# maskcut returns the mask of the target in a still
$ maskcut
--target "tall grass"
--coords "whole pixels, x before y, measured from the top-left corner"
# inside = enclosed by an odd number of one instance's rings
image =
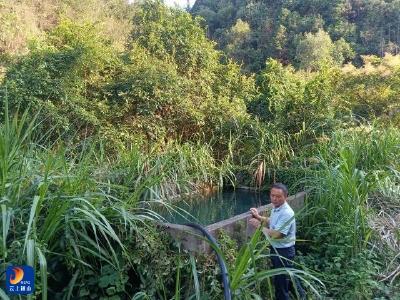
[[[179,144],[174,141],[165,145],[163,149],[153,148],[150,152],[145,154],[137,147],[123,154],[116,163],[113,182],[132,191],[133,199],[149,199],[156,200],[174,198],[185,193],[192,192],[199,190],[206,184],[213,186],[223,186],[222,178],[229,173],[229,168],[221,168],[221,166],[211,155],[212,152],[208,145]],[[133,204],[132,199],[128,199],[129,204]]]
[[[228,137],[220,138],[217,142],[212,139],[211,144],[216,145],[217,149],[221,149],[220,140],[225,140],[224,151],[219,150],[218,157],[226,157],[230,163],[230,169],[234,169],[236,174],[240,173],[245,176],[246,184],[251,184],[260,188],[266,178],[274,180],[275,174],[275,169],[291,158],[294,154],[290,136],[286,133],[277,131],[271,124],[265,124],[257,120],[243,122],[237,122],[233,123],[230,129]]]
[[[315,209],[315,213],[309,220],[308,227],[312,228],[316,226],[323,226],[333,233],[333,228],[341,228],[352,243],[351,254],[354,255],[365,249],[371,234],[371,230],[368,225],[368,200],[372,193],[376,190],[379,179],[387,176],[391,168],[396,168],[400,157],[400,135],[397,129],[391,128],[380,128],[376,126],[368,126],[334,132],[329,142],[319,145],[319,167],[307,181],[309,187],[313,189],[313,194],[310,204]],[[344,237],[336,230],[336,234],[331,234],[329,242],[334,244]]]
[[[163,202],[167,199],[192,190],[201,188],[203,184],[219,185],[224,172],[229,172],[229,164],[225,163],[226,168],[218,168],[217,163],[211,155],[211,150],[207,145],[170,143],[160,150],[155,147],[148,153],[143,153],[138,146],[111,158],[104,154],[101,140],[85,140],[75,147],[64,147],[62,140],[49,142],[43,139],[44,134],[35,132],[35,118],[30,120],[28,112],[10,118],[6,107],[4,124],[0,125],[0,164],[1,220],[0,253],[2,260],[0,273],[10,264],[29,264],[41,271],[37,275],[37,295],[46,300],[50,289],[54,293],[63,291],[68,299],[76,296],[80,286],[90,272],[94,274],[108,265],[116,274],[125,272],[127,264],[133,268],[132,255],[125,246],[136,236],[142,235],[143,228],[148,226],[146,221],[161,218],[144,204],[153,200]],[[69,270],[62,277],[62,282],[49,278],[49,273],[59,272],[59,269]]]
[[[298,279],[305,283],[306,285],[315,296],[319,296],[317,289],[323,287],[322,282],[310,272],[292,268],[285,268],[273,269],[268,266],[268,260],[271,255],[269,249],[270,244],[268,239],[259,228],[244,245],[240,249],[236,254],[234,261],[229,263],[221,248],[215,245],[212,246],[221,256],[227,264],[230,281],[230,288],[234,299],[263,299],[267,297],[273,298],[273,287],[271,283],[273,276],[287,274],[293,282]],[[204,296],[208,294],[208,286],[203,286],[200,294]]]
[[[93,257],[118,269],[120,266],[114,250],[115,245],[125,250],[120,236],[115,230],[119,223],[135,231],[137,222],[143,220],[146,216],[126,211],[126,205],[103,189],[103,184],[97,183],[95,178],[91,175],[90,154],[83,154],[73,160],[66,160],[66,149],[46,149],[32,141],[35,121],[28,121],[27,112],[20,116],[16,115],[10,119],[6,111],[5,121],[0,128],[0,158],[1,174],[0,181],[2,220],[1,251],[3,260],[2,271],[9,264],[29,264],[40,269],[39,281],[42,300],[47,298],[48,283],[47,278],[48,260],[58,256],[65,256],[66,252],[71,251],[70,262],[77,267],[91,267],[89,258]]]
[[[124,252],[124,245],[121,239],[127,237],[117,229],[124,226],[126,233],[138,230],[137,223],[149,218],[144,214],[129,210],[124,202],[114,197],[105,183],[97,182],[93,174],[92,150],[70,160],[66,159],[66,150],[61,147],[53,149],[38,145],[32,139],[35,121],[28,121],[27,113],[9,118],[6,111],[5,121],[0,128],[0,159],[1,173],[0,182],[2,219],[1,252],[3,261],[1,270],[5,270],[8,264],[29,264],[39,269],[39,289],[42,299],[47,299],[48,283],[48,263],[56,257],[63,257],[74,269],[85,268],[94,268],[91,264],[94,258],[102,263],[111,265],[116,269],[121,267],[114,248],[118,247]]]

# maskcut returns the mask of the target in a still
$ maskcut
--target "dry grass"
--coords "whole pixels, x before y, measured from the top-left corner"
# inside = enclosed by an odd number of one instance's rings
[[[382,279],[379,281],[385,281],[391,284],[400,276],[400,203],[399,199],[391,198],[380,193],[374,195],[370,202],[378,212],[375,214],[371,214],[368,221],[369,225],[374,231],[378,237],[377,243],[381,249],[387,253],[388,261],[387,259],[385,271],[378,275]]]

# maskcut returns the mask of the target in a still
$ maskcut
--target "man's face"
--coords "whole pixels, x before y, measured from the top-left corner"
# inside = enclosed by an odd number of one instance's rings
[[[278,207],[282,205],[285,201],[287,197],[285,195],[283,190],[275,188],[272,188],[270,192],[270,200],[274,207]]]

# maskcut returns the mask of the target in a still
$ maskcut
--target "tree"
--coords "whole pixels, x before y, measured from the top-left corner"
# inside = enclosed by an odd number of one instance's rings
[[[340,40],[334,42],[334,47],[332,51],[332,58],[335,63],[335,64],[340,66],[347,62],[351,61],[355,56],[355,53],[349,44],[342,38],[338,39]]]
[[[369,122],[378,118],[385,120],[385,123],[392,121],[399,126],[400,116],[400,105],[398,100],[400,96],[400,82],[399,78],[400,68],[400,56],[387,54],[382,58],[375,56],[362,56],[364,64],[360,69],[353,66],[346,65],[342,70],[344,78],[338,88],[342,98],[341,107],[349,111],[359,119]]]
[[[319,31],[314,34],[312,33],[306,33],[303,38],[299,43],[296,50],[296,58],[299,64],[300,68],[305,70],[312,71],[318,70],[323,63],[332,64],[333,62],[332,54],[334,47],[334,45],[328,33],[320,29]]]
[[[285,67],[276,60],[270,59],[266,63],[266,67],[258,77],[257,81],[260,93],[259,97],[249,104],[249,108],[250,112],[257,116],[263,121],[274,125],[279,131],[294,134],[308,130],[308,135],[313,133],[319,134],[332,127],[334,123],[335,103],[335,88],[340,80],[340,75],[337,69],[331,68],[321,68],[318,72],[308,73],[296,71],[293,67],[289,66]]]
[[[64,20],[61,24],[50,32],[43,41],[38,41],[32,45],[31,51],[9,67],[0,90],[2,101],[6,96],[11,108],[23,110],[30,106],[31,113],[40,112],[46,121],[42,125],[46,127],[66,130],[73,135],[78,138],[82,130],[92,133],[97,132],[101,124],[106,123],[104,117],[107,107],[104,103],[104,99],[99,98],[99,91],[108,79],[113,70],[120,62],[118,53],[109,41],[103,38],[93,24],[78,25],[68,20]]]
[[[204,16],[209,26],[209,34],[227,54],[236,59],[237,52],[231,50],[231,45],[226,43],[227,35],[239,19],[249,24],[251,31],[250,44],[238,59],[244,62],[244,70],[259,71],[263,68],[265,60],[269,57],[275,58],[288,64],[299,63],[296,50],[299,45],[299,40],[303,40],[306,33],[317,33],[320,29],[325,31],[333,41],[346,41],[355,52],[354,56],[349,51],[336,51],[333,58],[335,63],[339,61],[348,61],[354,58],[354,62],[361,66],[362,61],[359,55],[372,54],[382,56],[386,53],[398,54],[400,47],[400,1],[386,0],[350,1],[342,0],[297,0],[287,1],[265,0],[261,1],[227,0],[198,0],[192,10],[192,14]],[[343,43],[341,42],[336,48],[343,48]],[[231,5],[236,13],[232,13]]]
[[[96,25],[90,23],[81,25],[66,19],[45,36],[44,40],[33,43],[31,51],[10,66],[0,87],[1,96],[7,94],[11,107],[23,109],[30,106],[33,112],[40,111],[47,127],[66,131],[78,139],[84,136],[98,133],[115,141],[129,141],[138,136],[145,136],[149,142],[175,138],[183,141],[219,135],[229,122],[248,118],[246,103],[256,94],[253,76],[243,76],[238,66],[214,48],[215,44],[207,39],[204,28],[200,26],[201,21],[182,10],[168,8],[159,1],[145,1],[136,10],[128,49],[122,52],[113,42],[105,38]]]
[[[247,116],[245,102],[249,100],[255,92],[253,78],[242,75],[239,67],[232,62],[225,59],[221,52],[215,49],[215,43],[207,39],[205,29],[201,27],[201,18],[197,17],[193,18],[190,14],[178,9],[170,9],[166,7],[159,1],[145,1],[135,16],[132,37],[132,42],[145,50],[150,60],[155,59],[170,64],[171,68],[175,68],[183,90],[181,97],[176,97],[176,110],[180,104],[182,106],[178,109],[182,112],[176,114],[177,118],[184,116],[193,116],[197,125],[192,128],[176,119],[176,124],[180,124],[174,133],[188,138],[197,134],[203,134],[210,135],[228,120],[242,118]],[[189,110],[182,113],[183,107]],[[186,124],[193,124],[188,119]]]
[[[238,19],[235,25],[231,27],[227,35],[226,40],[227,38],[226,45],[227,43],[225,50],[228,56],[233,58],[236,61],[242,64],[248,65],[252,62],[250,60],[255,58],[249,53],[253,51],[250,44],[251,40],[251,31],[250,27],[248,23]]]

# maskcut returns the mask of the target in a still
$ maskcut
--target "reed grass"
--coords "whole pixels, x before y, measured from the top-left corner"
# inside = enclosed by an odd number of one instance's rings
[[[353,256],[365,249],[371,237],[371,229],[367,222],[371,211],[368,200],[376,190],[381,178],[386,178],[392,168],[397,168],[400,155],[400,134],[396,128],[383,128],[372,125],[356,128],[336,131],[327,143],[323,143],[319,146],[318,155],[319,166],[306,181],[309,188],[313,190],[313,194],[310,204],[315,210],[313,215],[309,217],[307,227],[312,229],[316,226],[325,227],[327,232],[335,232],[334,228],[342,227],[351,244],[351,255]],[[330,243],[335,244],[344,236],[337,233],[330,236]]]
[[[147,221],[162,218],[145,205],[153,200],[168,203],[168,199],[185,192],[198,188],[203,184],[217,185],[221,182],[222,174],[207,145],[170,143],[161,151],[157,152],[155,147],[148,153],[143,153],[139,146],[111,158],[103,154],[102,143],[92,140],[83,141],[74,147],[66,147],[61,140],[54,142],[45,139],[35,131],[37,122],[34,118],[30,119],[28,112],[10,117],[6,106],[5,122],[0,125],[0,192],[1,220],[0,253],[2,260],[0,273],[10,264],[28,264],[39,270],[37,281],[39,288],[36,296],[48,300],[49,280],[48,282],[49,264],[55,257],[62,258],[65,265],[69,266],[70,280],[66,287],[67,298],[73,298],[81,278],[87,268],[96,270],[96,265],[108,265],[117,271],[122,269],[119,252],[126,259],[126,263],[130,264],[130,256],[125,246],[125,242],[140,234]]]

